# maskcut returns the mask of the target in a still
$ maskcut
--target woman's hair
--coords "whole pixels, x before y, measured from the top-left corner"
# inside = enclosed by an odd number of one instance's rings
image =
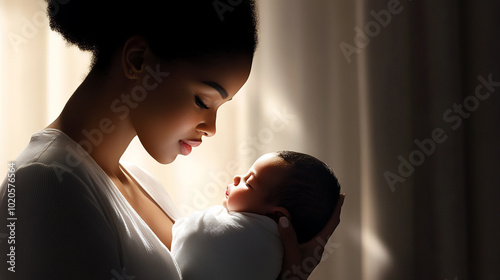
[[[257,43],[257,21],[254,1],[250,0],[231,1],[205,0],[46,0],[48,4],[48,12],[51,28],[61,34],[68,42],[77,46],[82,50],[93,52],[93,66],[106,66],[109,62],[113,53],[121,47],[131,37],[135,35],[143,36],[148,42],[151,51],[164,60],[185,59],[189,60],[206,58],[208,56],[236,53],[243,53],[253,57]]]
[[[340,195],[340,185],[332,170],[326,164],[314,157],[306,154],[290,151],[279,151],[278,156],[284,159],[289,166],[286,177],[276,189],[278,190],[273,196],[274,203],[288,210],[291,216],[291,222],[296,232],[299,243],[303,243],[309,241],[323,229],[331,216],[335,208]]]

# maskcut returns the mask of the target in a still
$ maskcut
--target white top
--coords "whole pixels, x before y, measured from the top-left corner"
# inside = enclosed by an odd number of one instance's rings
[[[283,254],[283,246],[281,241],[277,224],[271,218],[257,214],[241,212],[228,212],[223,206],[214,206],[202,211],[196,212],[188,217],[177,220],[173,228],[172,254],[179,264],[184,280],[205,280],[209,279],[226,280],[273,280],[277,279],[282,266]]]
[[[118,280],[122,279],[173,280],[182,279],[178,266],[165,246],[131,206],[112,181],[92,158],[75,142],[59,130],[45,129],[33,135],[28,146],[18,157],[15,162],[15,183],[9,186],[5,179],[0,187],[0,279],[95,279]],[[161,184],[149,174],[133,165],[122,165],[168,216],[175,220],[179,217],[171,200]],[[6,229],[5,224],[13,226]]]

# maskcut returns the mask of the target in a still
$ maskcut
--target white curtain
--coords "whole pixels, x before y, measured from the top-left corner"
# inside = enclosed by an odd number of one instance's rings
[[[226,185],[235,174],[245,171],[258,156],[266,152],[288,149],[313,154],[333,167],[347,196],[342,213],[342,223],[327,245],[324,259],[310,279],[498,279],[500,255],[499,203],[499,167],[498,96],[491,95],[472,116],[460,118],[464,125],[453,133],[446,131],[448,139],[428,155],[418,158],[416,141],[432,137],[435,128],[446,128],[442,114],[455,103],[460,103],[472,93],[478,84],[477,76],[500,81],[498,63],[499,35],[499,5],[486,1],[459,4],[452,1],[403,1],[259,0],[260,42],[250,78],[234,99],[219,110],[216,136],[208,139],[188,157],[178,157],[174,163],[166,166],[155,163],[135,139],[123,158],[144,167],[162,182],[180,209],[188,213],[220,203]],[[28,143],[30,135],[46,126],[58,115],[68,98],[88,72],[90,56],[66,45],[59,35],[48,29],[44,1],[22,1],[0,0],[0,161],[5,168]],[[405,174],[397,170],[402,159],[419,165]]]

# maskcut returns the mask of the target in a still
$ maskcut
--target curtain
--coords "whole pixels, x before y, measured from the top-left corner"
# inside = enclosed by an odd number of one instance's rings
[[[493,1],[367,0],[345,1],[313,0],[259,0],[260,41],[249,80],[235,98],[219,110],[216,136],[208,139],[188,157],[178,157],[173,164],[160,165],[149,156],[135,139],[122,159],[140,165],[160,180],[181,210],[187,213],[220,203],[225,187],[235,174],[242,173],[263,153],[287,149],[309,153],[321,159],[333,168],[347,194],[340,226],[327,244],[323,260],[310,279],[498,279],[500,272],[499,174],[500,144],[500,96],[499,48],[500,4]],[[60,112],[68,98],[88,72],[90,56],[64,43],[60,36],[48,29],[44,1],[18,1],[0,0],[0,160],[6,173],[7,165],[28,143],[30,135],[49,124]]]
[[[390,261],[383,269],[375,262],[366,258],[366,275],[375,274],[382,279],[498,279],[500,255],[500,224],[494,221],[500,210],[497,200],[500,196],[498,178],[500,149],[496,144],[500,138],[498,113],[494,113],[500,105],[498,91],[500,76],[498,61],[500,6],[496,1],[403,1],[397,6],[398,1],[366,1],[363,8],[364,28],[374,35],[363,50],[366,87],[360,95],[367,95],[369,125],[368,140],[371,166],[370,171],[370,223],[374,232],[389,251]],[[384,19],[380,10],[391,11],[391,22],[384,27]],[[373,21],[380,22],[380,31],[370,25]]]

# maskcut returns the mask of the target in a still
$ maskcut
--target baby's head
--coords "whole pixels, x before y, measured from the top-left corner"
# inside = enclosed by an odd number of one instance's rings
[[[275,218],[278,211],[289,218],[296,232],[299,243],[305,242],[311,239],[324,227],[331,216],[339,199],[340,187],[332,170],[325,164],[316,158],[306,154],[289,151],[282,151],[275,153],[269,153],[262,156],[255,162],[246,174],[234,177],[234,182],[227,187],[226,198],[223,203],[228,210],[238,212],[249,212],[264,215]]]

